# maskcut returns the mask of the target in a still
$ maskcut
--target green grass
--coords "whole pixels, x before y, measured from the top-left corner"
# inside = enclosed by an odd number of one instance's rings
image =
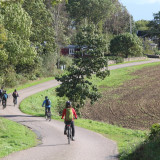
[[[120,127],[111,125],[106,123],[83,119],[79,119],[75,121],[75,125],[85,128],[99,133],[117,142],[120,155],[121,155],[121,160],[127,155],[128,155],[133,152],[136,147],[137,146],[145,140],[147,132],[149,131],[142,131],[127,129]],[[57,99],[55,92],[55,88],[53,88],[45,91],[39,92],[40,93],[34,95],[27,98],[21,103],[20,108],[23,112],[36,116],[44,116],[44,108],[41,107],[43,101],[45,96],[47,95],[52,102],[52,110],[53,116],[52,118],[59,120],[60,120],[60,116],[56,113]],[[111,70],[111,75],[104,80],[102,82],[101,80],[94,77],[93,77],[92,81],[100,87],[103,86],[103,88],[116,87],[117,87],[121,85],[126,81],[134,78],[136,77],[129,74],[144,67],[149,66],[160,65],[160,61],[159,63],[144,64],[139,66],[136,66],[125,68],[115,70]]]
[[[121,160],[125,160],[122,158],[125,157],[133,152],[139,144],[143,142],[145,138],[148,131],[142,131],[127,129],[121,127],[110,125],[106,123],[93,121],[91,120],[79,119],[75,121],[76,125],[99,133],[117,142],[120,155],[121,155]],[[55,92],[55,88],[53,88],[38,93],[25,99],[20,105],[20,109],[25,113],[37,116],[44,116],[44,108],[41,107],[43,101],[45,96],[47,95],[51,101],[52,103],[52,112],[53,116],[52,118],[59,120],[60,120],[60,116],[56,113],[57,99]],[[115,70],[111,70],[111,75],[104,80],[102,82],[101,80],[94,77],[93,77],[92,81],[101,88],[102,87],[106,89],[110,88],[111,87],[117,87],[121,85],[126,81],[131,79],[136,78],[136,76],[132,76],[129,74],[144,67],[158,65],[160,64],[160,62],[155,63],[145,64],[138,66],[136,66],[125,68]]]
[[[129,63],[138,62],[149,61],[149,59],[145,59],[143,60],[139,60],[131,61],[121,62],[123,63],[111,64],[107,66],[112,66],[121,64],[125,64]]]
[[[121,160],[123,159],[124,155],[126,155],[132,152],[134,148],[132,147],[136,145],[136,146],[143,142],[145,140],[146,136],[148,133],[148,131],[144,131],[136,130],[127,129],[113,125],[107,124],[108,123],[99,122],[91,120],[85,119],[77,119],[75,122],[75,123],[77,126],[91,130],[101,134],[108,138],[113,140],[117,142],[118,148],[120,154]]]
[[[3,118],[0,118],[0,158],[1,158],[8,155],[9,154],[18,151],[26,149],[31,147],[36,146],[37,142],[37,139],[35,134],[30,130],[22,125],[19,124]]]
[[[111,87],[117,87],[121,85],[126,81],[136,78],[139,78],[136,76],[131,75],[131,73],[136,72],[134,71],[139,70],[145,67],[149,67],[157,65],[160,65],[160,62],[155,62],[157,63],[152,63],[144,64],[136,66],[127,67],[114,70],[111,70],[110,72],[110,76],[104,79],[103,81],[98,78],[97,78],[94,76],[93,75],[92,81],[94,84],[101,88],[106,89],[110,88]]]
[[[26,84],[19,85],[14,87],[15,88],[6,88],[7,92],[8,93],[12,93],[16,87],[17,90],[21,90],[32,86],[37,85],[41,83],[42,83],[55,79],[54,77],[46,77],[48,78],[43,78],[33,81],[31,81]]]

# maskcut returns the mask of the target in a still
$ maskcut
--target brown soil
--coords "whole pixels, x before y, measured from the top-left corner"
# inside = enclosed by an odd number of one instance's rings
[[[111,88],[104,92],[101,99],[93,105],[87,104],[85,108],[83,108],[82,112],[82,116],[85,118],[90,119],[107,122],[109,123],[128,128],[137,129],[148,129],[154,123],[160,123],[160,65],[157,66],[144,68],[131,74],[139,77],[128,81],[127,81],[121,86],[117,88]]]

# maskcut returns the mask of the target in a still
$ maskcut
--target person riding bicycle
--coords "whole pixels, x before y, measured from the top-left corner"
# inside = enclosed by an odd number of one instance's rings
[[[43,102],[42,106],[43,108],[45,104],[45,115],[46,117],[46,113],[49,112],[50,112],[51,104],[51,102],[48,98],[48,96],[45,96],[45,100]]]
[[[0,102],[2,100],[3,94],[3,87],[1,87],[0,92]]]
[[[17,97],[19,97],[19,95],[16,89],[15,89],[13,93],[12,92],[13,99],[13,103],[17,104]]]
[[[4,100],[6,104],[8,96],[8,95],[4,89],[2,99],[2,103],[3,105],[3,100]]]
[[[77,115],[75,110],[76,109],[72,108],[71,103],[72,102],[68,101],[66,103],[66,107],[63,111],[61,120],[62,119],[65,117],[65,124],[64,133],[66,136],[67,132],[66,134],[67,124],[71,123],[72,133],[72,139],[74,142],[75,138],[74,140],[75,133],[74,120],[74,116],[76,120],[77,119]]]

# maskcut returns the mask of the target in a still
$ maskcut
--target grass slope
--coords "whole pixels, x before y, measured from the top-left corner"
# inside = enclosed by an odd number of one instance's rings
[[[148,132],[149,131],[143,131],[127,129],[113,125],[110,125],[106,123],[93,121],[94,120],[80,119],[79,119],[74,123],[78,126],[95,131],[104,135],[105,136],[114,140],[118,143],[118,146],[121,157],[120,159],[122,160],[126,159],[126,157],[132,153],[133,153],[137,146],[144,141]],[[46,90],[27,98],[21,103],[20,108],[23,112],[33,115],[38,116],[43,116],[44,114],[44,108],[41,107],[43,100],[46,95],[51,99],[53,106],[52,108],[53,118],[58,119],[60,119],[57,113],[56,112],[57,99],[54,88],[48,90]],[[160,64],[160,63],[154,63],[150,64],[144,64],[144,65],[125,68],[120,69],[111,71],[111,76],[102,81],[96,78],[93,78],[93,82],[99,86],[103,86],[103,89],[101,89],[102,92],[104,88],[108,90],[108,87],[116,87],[122,85],[125,81],[130,80],[135,78],[139,78],[137,76],[133,76],[129,73],[131,73],[137,70],[141,69],[146,66],[152,66]]]
[[[30,130],[26,127],[23,126],[19,124],[3,118],[0,118],[0,158],[6,156],[11,153],[22,150],[35,146],[37,143],[36,135]]]

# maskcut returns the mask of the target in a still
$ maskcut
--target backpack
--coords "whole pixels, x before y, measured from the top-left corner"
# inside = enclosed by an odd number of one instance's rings
[[[46,99],[46,106],[49,106],[51,103],[49,99]]]
[[[6,100],[8,98],[6,93],[5,95],[4,93],[3,98],[3,100]]]
[[[66,113],[65,120],[68,121],[72,121],[73,119],[73,115],[72,108],[66,108]]]
[[[14,98],[18,97],[17,94],[17,92],[13,92],[13,94],[12,94]]]

